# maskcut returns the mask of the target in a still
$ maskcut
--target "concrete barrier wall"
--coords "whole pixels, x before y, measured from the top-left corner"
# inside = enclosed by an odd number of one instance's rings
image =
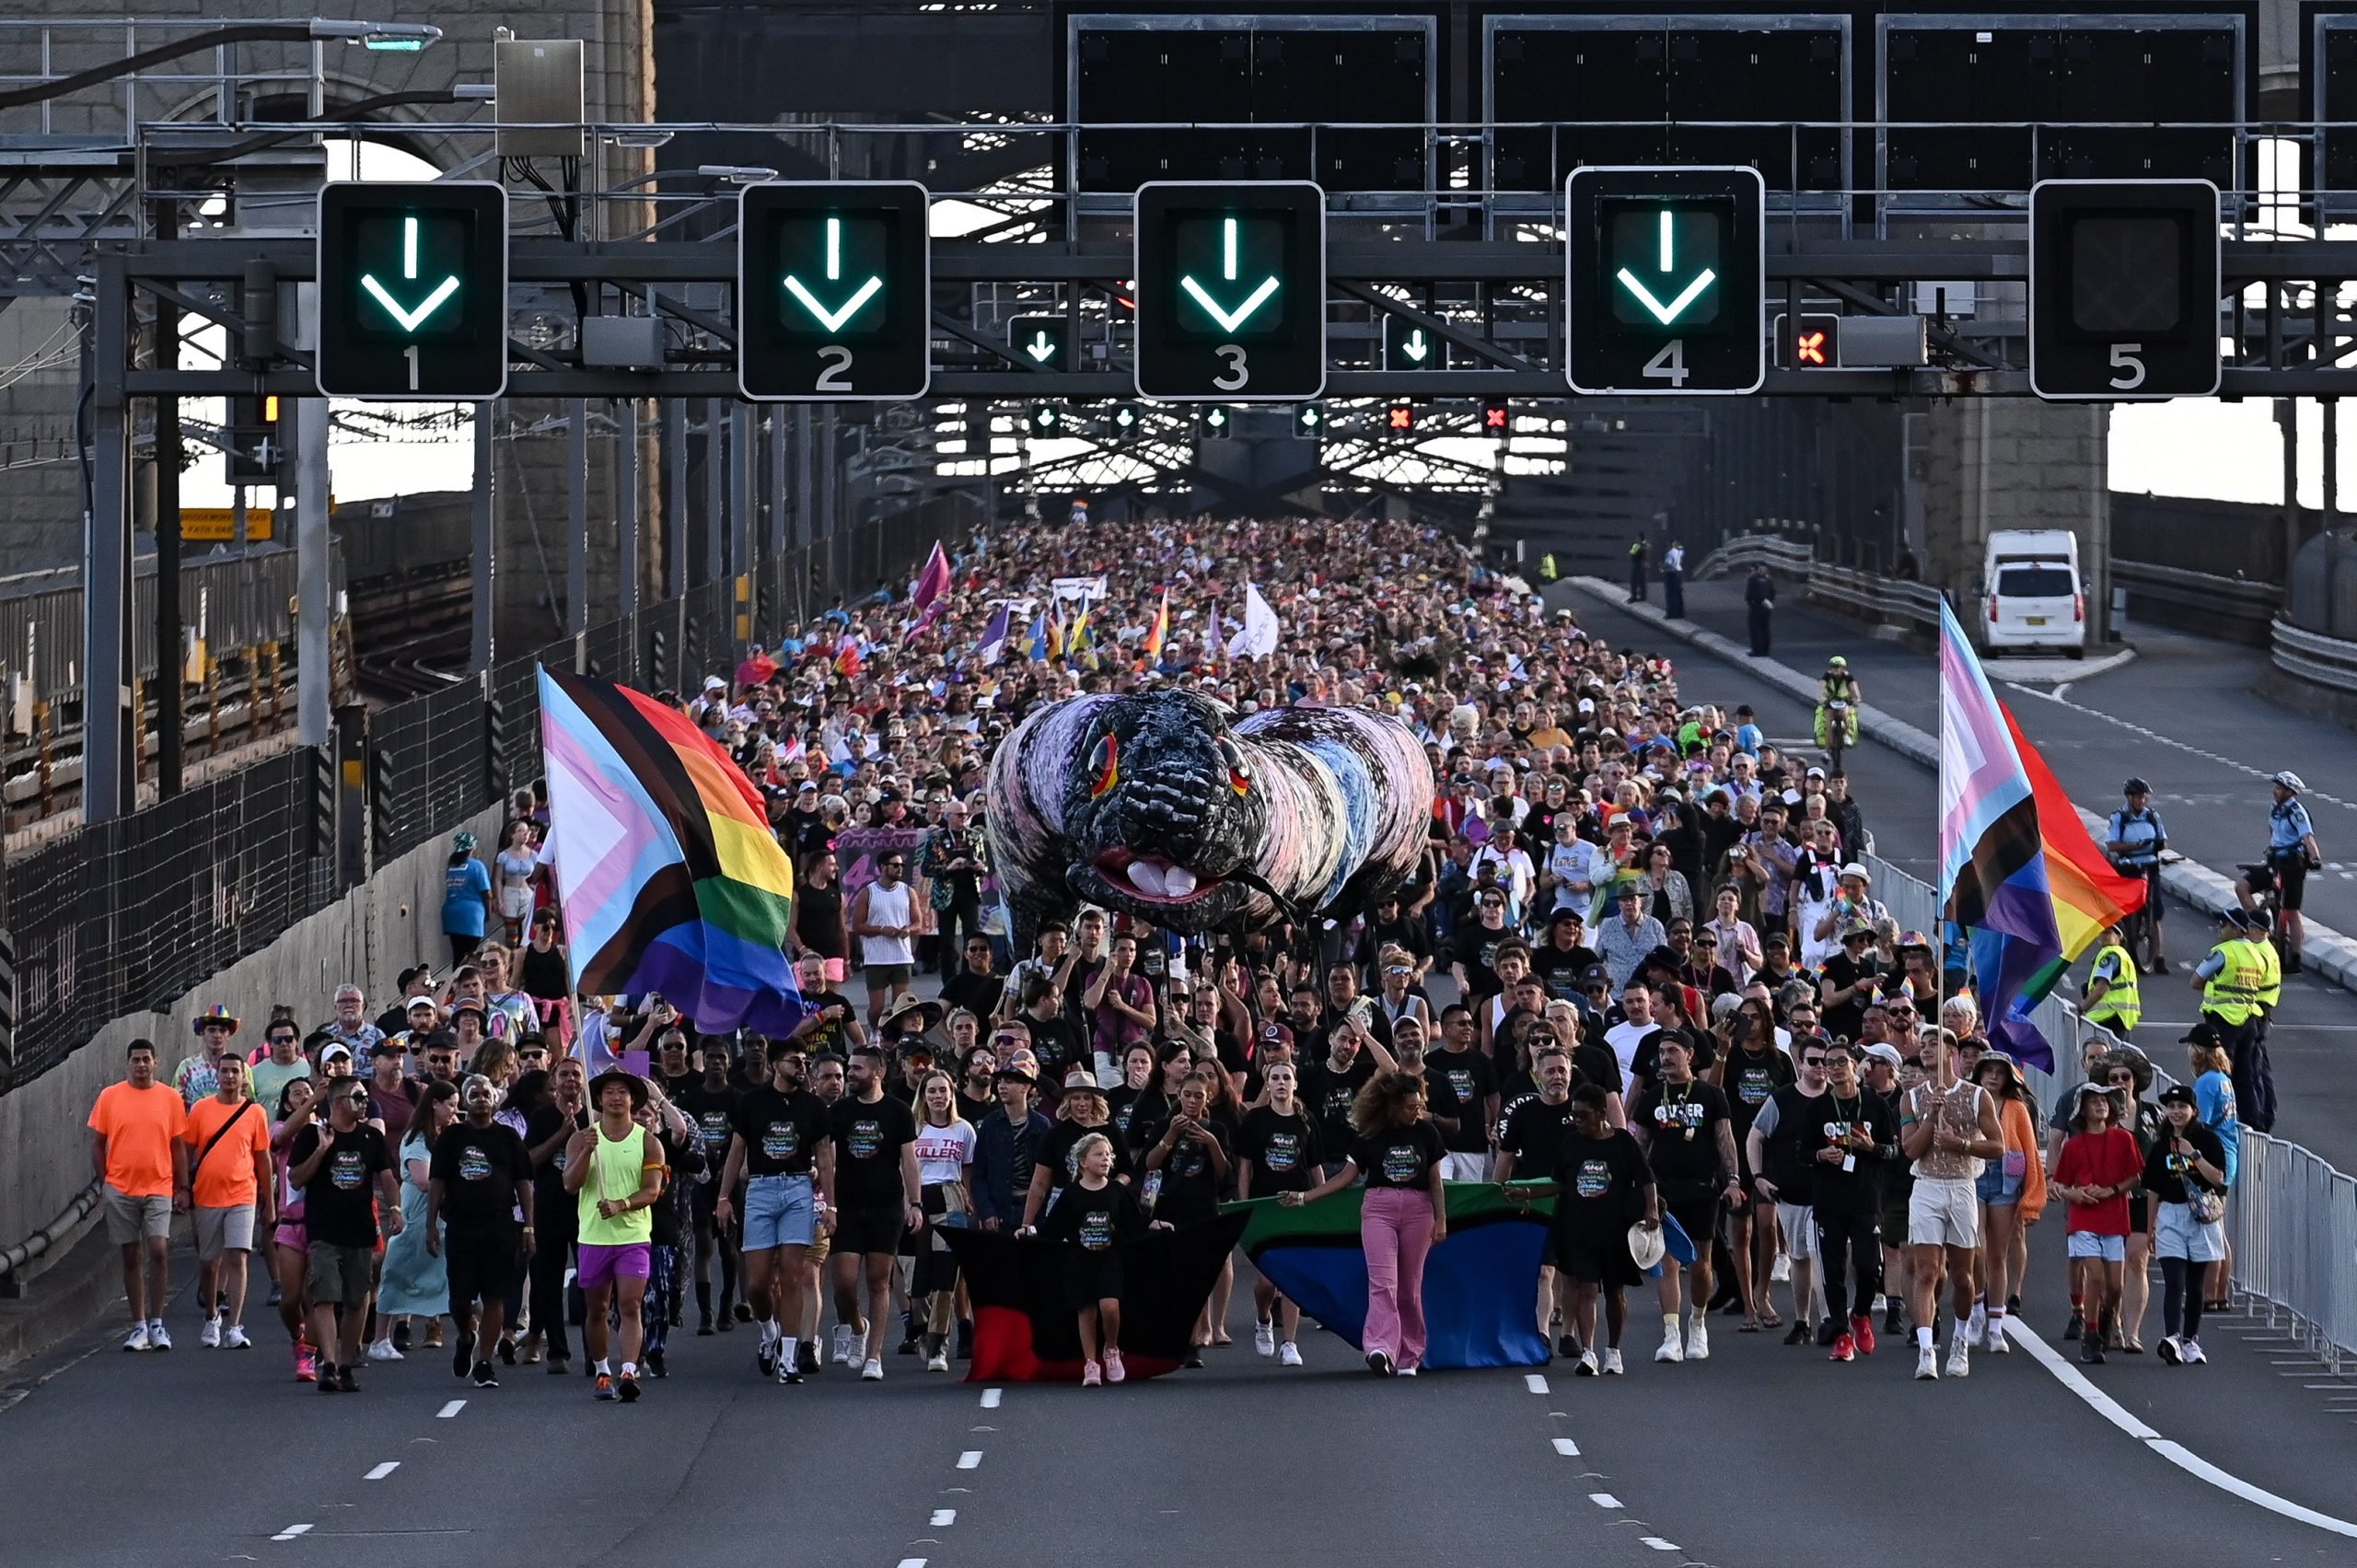
[[[0,1142],[9,1179],[0,1183],[0,1246],[14,1242],[56,1217],[91,1178],[86,1117],[99,1091],[121,1076],[123,1053],[131,1039],[145,1037],[158,1044],[159,1074],[168,1074],[194,1045],[193,1018],[215,1003],[225,1004],[244,1021],[240,1043],[255,1042],[273,1003],[291,1005],[307,1030],[331,1016],[333,990],[353,980],[366,988],[372,1017],[395,993],[397,973],[424,958],[443,970],[448,950],[439,924],[442,882],[450,845],[446,838],[404,855],[338,902],[290,929],[273,945],[221,972],[180,999],[168,1013],[143,1012],[114,1020],[62,1064],[0,1098]],[[495,843],[502,813],[494,807],[470,824],[484,846]]]

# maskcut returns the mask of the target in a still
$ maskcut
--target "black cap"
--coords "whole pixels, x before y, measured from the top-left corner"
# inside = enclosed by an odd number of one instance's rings
[[[2158,1103],[2165,1104],[2181,1103],[2198,1109],[2198,1097],[2192,1086],[2183,1084],[2173,1084],[2157,1096]]]
[[[2222,1046],[2222,1040],[2215,1026],[2206,1021],[2195,1023],[2186,1036],[2181,1039],[2180,1043],[2215,1048]]]

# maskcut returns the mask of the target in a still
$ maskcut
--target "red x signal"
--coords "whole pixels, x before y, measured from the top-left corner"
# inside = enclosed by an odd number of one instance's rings
[[[1510,431],[1510,407],[1505,401],[1488,401],[1482,407],[1482,427],[1487,431],[1503,433]]]
[[[1795,365],[1808,365],[1824,366],[1828,364],[1826,353],[1828,335],[1822,329],[1803,332],[1795,339]]]
[[[1395,403],[1389,406],[1387,412],[1387,429],[1397,432],[1411,431],[1414,425],[1414,412],[1412,405],[1406,403]]]

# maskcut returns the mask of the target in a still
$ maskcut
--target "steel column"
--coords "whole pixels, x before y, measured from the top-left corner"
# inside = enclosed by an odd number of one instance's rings
[[[471,498],[473,567],[471,592],[471,625],[470,670],[488,671],[494,658],[493,618],[495,570],[495,487],[493,426],[498,403],[473,404],[473,491]]]
[[[617,502],[618,531],[618,613],[624,618],[634,616],[638,608],[640,564],[639,424],[640,408],[638,400],[628,398],[617,401],[614,410],[618,425]]]
[[[725,449],[725,403],[714,397],[704,401],[706,504],[705,514],[705,581],[717,582],[726,574],[724,554],[726,520]]]
[[[687,591],[687,568],[689,498],[686,413],[683,401],[675,397],[663,400],[661,408],[663,457],[667,481],[663,524],[663,558],[668,569],[663,574],[672,600],[682,600]]]
[[[297,592],[297,700],[298,740],[307,747],[328,747],[331,735],[332,678],[331,645],[329,403],[317,397],[295,400],[292,404],[297,423],[298,473],[296,514]]]
[[[124,263],[119,256],[100,257],[89,361],[94,476],[84,518],[83,581],[85,585],[83,813],[86,824],[109,820],[128,813],[134,805],[130,764],[138,740],[134,716],[129,713],[133,558],[128,489],[128,412],[124,390],[130,303]]]
[[[564,624],[567,634],[577,637],[586,633],[588,624],[588,491],[587,401],[580,398],[567,402],[566,530],[566,605]]]

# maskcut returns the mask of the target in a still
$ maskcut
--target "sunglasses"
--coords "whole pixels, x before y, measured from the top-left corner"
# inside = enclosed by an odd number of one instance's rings
[[[1826,1064],[1828,1058],[1821,1054],[1804,1055],[1801,1061],[1804,1065],[1822,1065]]]

